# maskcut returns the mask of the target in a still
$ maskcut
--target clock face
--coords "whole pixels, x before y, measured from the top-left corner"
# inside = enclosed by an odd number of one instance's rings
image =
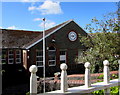
[[[70,41],[75,41],[77,39],[77,35],[76,32],[72,31],[70,33],[69,31],[68,37]]]

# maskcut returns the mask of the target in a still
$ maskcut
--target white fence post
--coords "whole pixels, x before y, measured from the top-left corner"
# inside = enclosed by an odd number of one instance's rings
[[[119,73],[119,79],[118,80],[120,81],[120,60],[118,60],[119,66],[118,75]],[[119,88],[119,95],[120,95],[120,86],[118,86]],[[118,83],[120,84],[120,82]]]
[[[104,82],[105,84],[109,84],[110,78],[109,65],[109,61],[108,60],[104,60],[103,62],[104,66]],[[104,90],[104,95],[109,95],[110,93],[110,88],[108,88]]]
[[[61,74],[61,91],[62,93],[66,92],[68,88],[67,79],[67,74],[66,69],[67,71],[67,65],[64,63],[60,65],[61,71],[62,69]]]
[[[87,88],[91,86],[91,81],[90,68],[90,63],[88,62],[86,62],[84,66],[85,66],[85,87],[87,87]]]
[[[37,95],[37,78],[36,74],[37,70],[37,66],[36,65],[32,65],[29,69],[30,73],[31,71],[30,82],[30,95]]]

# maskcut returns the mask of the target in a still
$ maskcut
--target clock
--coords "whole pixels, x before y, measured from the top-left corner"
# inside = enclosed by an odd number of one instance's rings
[[[75,41],[77,39],[77,35],[76,32],[72,31],[70,33],[69,31],[68,37],[70,41]]]

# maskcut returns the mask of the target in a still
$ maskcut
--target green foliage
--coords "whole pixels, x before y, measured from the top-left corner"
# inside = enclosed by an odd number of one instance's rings
[[[110,64],[110,70],[117,70],[118,68],[118,64],[117,60],[120,56],[119,57],[120,53],[120,39],[119,41],[120,37],[118,32],[117,34],[118,29],[116,28],[120,28],[117,21],[116,15],[113,13],[109,13],[108,15],[104,16],[104,19],[102,20],[97,20],[96,18],[92,19],[91,24],[87,24],[86,29],[87,30],[89,31],[89,35],[84,37],[81,34],[80,37],[80,42],[87,48],[89,48],[85,51],[84,51],[82,55],[80,56],[82,57],[78,57],[78,62],[79,60],[83,62],[89,61],[91,64],[92,72],[102,72],[103,68],[103,60],[109,60]]]
[[[110,90],[110,95],[119,95],[119,91],[118,86],[116,87],[111,87]],[[94,95],[104,95],[104,90],[100,90],[92,92],[93,94]]]
[[[118,76],[116,74],[112,74],[112,78],[118,78]]]
[[[119,95],[119,90],[118,86],[116,87],[111,87],[110,90],[111,95]]]
[[[93,95],[104,95],[104,90],[97,90],[99,91],[95,91],[94,90]]]
[[[30,92],[27,92],[26,95],[30,95]]]
[[[104,75],[101,75],[96,78],[98,79],[103,79]]]

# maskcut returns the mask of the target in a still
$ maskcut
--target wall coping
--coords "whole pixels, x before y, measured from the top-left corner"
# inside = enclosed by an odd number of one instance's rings
[[[105,89],[111,87],[118,86],[119,85],[120,87],[120,80],[116,79],[112,80],[110,80],[109,84],[105,84],[104,82],[100,82],[92,84],[91,83],[91,87],[87,88],[86,89],[85,85],[76,87],[68,88],[68,91],[63,94],[68,94],[72,93],[70,94],[75,93],[88,93],[99,90]],[[55,90],[57,91],[46,92],[44,95],[52,94],[53,92],[53,94],[57,93],[61,93],[62,95],[61,90]],[[41,95],[42,93],[41,94],[37,94],[37,95]]]

